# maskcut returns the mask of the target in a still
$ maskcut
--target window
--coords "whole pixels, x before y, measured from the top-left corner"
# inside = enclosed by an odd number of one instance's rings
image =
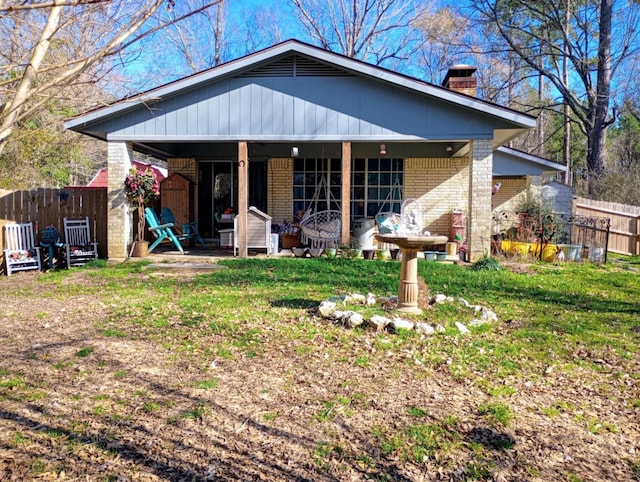
[[[381,210],[385,212],[399,212],[402,201],[403,171],[404,164],[401,158],[357,158],[352,160],[351,214],[352,218],[373,217]]]
[[[315,201],[316,191],[321,182],[323,175],[329,189],[330,193],[327,200],[327,193],[323,188],[322,192],[317,193],[317,203],[314,208],[314,212],[322,211],[331,209],[336,210],[340,210],[341,190],[341,159],[301,158],[296,158],[294,162],[293,185],[293,213],[294,215],[309,208],[311,204]]]

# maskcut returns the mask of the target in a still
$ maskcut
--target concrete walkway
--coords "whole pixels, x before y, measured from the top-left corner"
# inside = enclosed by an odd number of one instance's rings
[[[185,248],[185,254],[181,254],[178,250],[172,247],[159,247],[149,254],[144,260],[153,262],[144,268],[148,270],[159,271],[167,273],[202,273],[227,268],[217,263],[221,260],[234,258],[232,249],[207,249],[195,247],[189,247]],[[268,257],[265,252],[253,252],[249,251],[249,257],[264,258]],[[280,253],[268,256],[271,257],[291,256],[291,250],[282,250]]]

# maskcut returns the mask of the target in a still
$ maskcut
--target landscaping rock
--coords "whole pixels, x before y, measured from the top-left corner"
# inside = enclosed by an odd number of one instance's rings
[[[482,307],[481,312],[481,320],[488,322],[497,322],[498,318],[496,314],[491,310],[485,307]]]
[[[435,334],[435,330],[430,324],[422,322],[419,322],[415,324],[415,330],[419,333],[425,335],[430,335],[428,336]]]
[[[381,297],[380,296],[379,301],[381,304],[390,303],[397,303],[398,299],[398,297],[396,296],[393,296],[389,297]]]
[[[435,304],[439,304],[443,303],[447,301],[447,296],[443,294],[439,293],[434,296],[432,302]]]
[[[361,304],[367,306],[373,306],[379,303],[381,308],[389,311],[396,307],[397,296],[376,298],[374,294],[369,292],[366,296],[356,293],[334,297],[320,303],[316,311],[319,316],[336,321],[347,327],[354,328],[367,322],[379,332],[389,328],[396,332],[401,329],[418,331],[421,335],[430,336],[436,333],[446,333],[445,327],[439,324],[434,325],[424,322],[416,322],[398,317],[389,318],[379,315],[373,315],[367,320],[359,313],[352,311],[337,310],[337,303],[350,304]],[[489,308],[479,305],[471,305],[463,298],[455,298],[439,293],[430,300],[432,304],[439,304],[449,302],[457,302],[479,313],[479,317],[471,321],[466,325],[475,327],[498,321],[497,315]],[[462,322],[454,322],[460,334],[470,334],[470,330]]]
[[[409,330],[413,330],[416,324],[412,321],[401,318],[395,318],[391,320],[391,325],[395,331],[396,330],[402,329]]]
[[[341,320],[343,319],[351,313],[350,311],[346,311],[336,310],[328,317],[337,320]]]
[[[357,293],[352,293],[354,294],[347,295],[344,300],[344,303],[363,304],[365,304],[366,298],[365,296]]]
[[[386,317],[379,315],[374,315],[369,319],[369,323],[376,327],[377,331],[381,331],[391,324],[392,320]]]
[[[470,331],[463,323],[459,322],[455,322],[455,325],[458,329],[461,334],[469,334],[470,332]]]
[[[468,323],[470,327],[471,326],[476,327],[481,326],[490,322],[480,319],[473,319]]]
[[[364,320],[363,316],[360,314],[355,312],[351,312],[347,317],[343,318],[343,323],[350,328],[354,328],[363,324]]]
[[[320,303],[317,312],[322,317],[326,318],[330,317],[336,310],[336,303],[331,301],[324,301]]]

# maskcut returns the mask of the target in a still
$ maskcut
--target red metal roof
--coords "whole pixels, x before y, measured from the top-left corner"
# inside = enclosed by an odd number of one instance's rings
[[[159,183],[167,177],[167,169],[156,166],[140,161],[135,161],[134,159],[133,164],[137,169],[139,171],[143,171],[147,169],[147,168],[154,172]],[[99,171],[89,183],[86,187],[107,187],[108,183],[108,172],[107,168],[104,168]]]

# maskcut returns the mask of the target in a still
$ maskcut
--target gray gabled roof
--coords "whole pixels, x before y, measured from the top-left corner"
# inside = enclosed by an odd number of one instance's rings
[[[427,83],[398,73],[353,59],[295,40],[289,40],[253,54],[167,84],[89,112],[67,121],[64,126],[69,129],[106,139],[110,132],[115,132],[113,119],[122,118],[134,111],[151,110],[150,106],[158,106],[164,99],[173,98],[225,79],[241,77],[245,73],[254,71],[263,65],[293,54],[298,54],[349,74],[389,84],[390,88],[400,89],[417,94],[422,94],[438,100],[438,102],[460,107],[474,115],[489,116],[495,120],[494,145],[498,145],[520,133],[535,126],[535,119],[531,116],[432,84]],[[119,125],[120,138],[133,135],[131,129],[127,132]],[[173,140],[184,141],[187,137],[182,133],[183,138],[177,137]]]
[[[511,148],[502,145],[493,152],[493,176],[504,176],[547,175],[560,172],[566,172],[568,166],[557,163],[541,157]]]

